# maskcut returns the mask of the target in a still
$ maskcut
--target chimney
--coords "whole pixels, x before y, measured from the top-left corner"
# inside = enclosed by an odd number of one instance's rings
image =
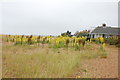
[[[102,24],[103,27],[106,27],[106,24]]]

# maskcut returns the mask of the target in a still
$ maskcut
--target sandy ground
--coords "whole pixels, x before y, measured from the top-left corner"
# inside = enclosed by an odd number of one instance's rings
[[[77,76],[79,76],[83,78],[118,78],[118,50],[120,50],[120,47],[119,49],[114,46],[106,45],[106,48],[105,49],[108,54],[108,57],[106,59],[98,57],[98,58],[86,60],[82,61],[82,67],[80,69],[78,68],[77,72],[72,75],[71,77],[73,78]],[[95,45],[96,47],[98,46],[96,45]],[[1,68],[0,71],[1,73]]]
[[[99,58],[94,59],[86,60],[82,62],[82,68],[77,71],[79,72],[75,73],[73,77],[78,76],[80,75],[81,77],[94,78],[118,78],[118,50],[120,50],[120,49],[117,48],[113,46],[108,46],[107,44],[105,51],[106,49],[107,54],[108,52],[108,57],[106,59],[98,57]],[[83,69],[85,70],[82,70]]]

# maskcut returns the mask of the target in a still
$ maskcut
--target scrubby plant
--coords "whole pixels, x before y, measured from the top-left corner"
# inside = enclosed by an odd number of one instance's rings
[[[120,47],[120,37],[111,37],[109,38],[105,38],[105,43],[107,43],[111,45],[115,45],[116,47]]]
[[[99,52],[100,52],[100,57],[103,58],[107,58],[107,54],[105,50],[105,43],[101,44]]]

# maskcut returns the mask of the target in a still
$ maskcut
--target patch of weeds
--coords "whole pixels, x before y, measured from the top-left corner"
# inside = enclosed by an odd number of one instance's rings
[[[101,56],[100,54],[101,58],[107,58],[107,53],[105,52],[101,52]]]
[[[87,70],[86,69],[82,69],[83,72],[87,72]]]
[[[82,69],[83,75],[84,80],[87,80],[88,76],[88,72],[87,74],[88,70],[86,69]]]
[[[101,59],[102,58],[107,58],[107,54],[104,48],[104,46],[106,45],[102,44],[99,49]]]
[[[80,50],[80,46],[77,44],[75,44],[75,50]]]

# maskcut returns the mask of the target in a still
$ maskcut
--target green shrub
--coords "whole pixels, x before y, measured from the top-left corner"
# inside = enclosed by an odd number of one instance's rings
[[[111,45],[115,45],[116,47],[120,47],[120,38],[116,37],[112,37],[108,38],[105,38],[105,43],[107,43]]]

